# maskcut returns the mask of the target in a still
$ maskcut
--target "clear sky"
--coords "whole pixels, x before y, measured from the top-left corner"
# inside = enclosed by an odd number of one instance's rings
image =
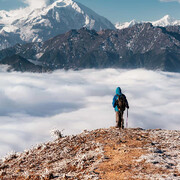
[[[138,21],[152,21],[157,20],[168,14],[176,19],[180,19],[180,0],[76,0],[76,1],[81,3],[93,10],[99,14],[107,18],[114,23],[117,22],[122,22],[129,21],[133,19],[137,20]],[[36,3],[36,1],[49,1],[47,0],[0,0],[0,10],[8,10],[15,9],[21,7],[25,7],[26,5],[22,2],[32,3],[32,2]]]

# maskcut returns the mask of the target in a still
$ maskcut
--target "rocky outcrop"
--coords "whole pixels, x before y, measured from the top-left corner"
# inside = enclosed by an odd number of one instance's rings
[[[38,145],[32,149],[21,153],[14,153],[4,158],[0,163],[0,178],[5,179],[164,179],[168,178],[173,179],[180,179],[180,156],[179,152],[180,148],[180,131],[172,131],[156,129],[157,130],[144,130],[139,128],[135,129],[126,129],[122,130],[115,128],[110,128],[108,129],[100,129],[92,131],[85,131],[79,135],[63,137],[60,137],[54,141]]]

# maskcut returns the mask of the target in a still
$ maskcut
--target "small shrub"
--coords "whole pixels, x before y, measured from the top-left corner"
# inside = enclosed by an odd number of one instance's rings
[[[58,139],[63,137],[62,132],[64,130],[61,131],[57,129],[54,129],[50,131],[52,137]]]

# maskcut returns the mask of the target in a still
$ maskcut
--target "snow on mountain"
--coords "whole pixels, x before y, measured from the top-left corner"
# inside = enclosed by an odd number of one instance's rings
[[[165,15],[164,17],[159,20],[155,21],[142,21],[140,22],[133,20],[129,22],[121,23],[117,22],[115,25],[116,29],[122,29],[131,27],[136,24],[142,23],[146,23],[150,22],[153,26],[159,26],[163,27],[170,26],[175,26],[180,25],[180,20],[176,20],[168,15]]]
[[[9,14],[5,11],[3,10],[1,11],[0,12],[0,21],[1,23],[2,19],[7,17],[8,15]]]
[[[180,20],[176,20],[168,15],[165,16],[161,19],[150,23],[154,24],[152,25],[155,26],[163,26],[161,27],[169,26],[180,25]]]
[[[90,29],[94,29],[98,31],[104,29],[115,29],[114,25],[109,21],[105,18],[97,14],[93,11],[83,5],[72,0],[51,0],[45,7],[34,9],[33,10],[29,7],[17,10],[6,12],[8,11],[0,11],[0,36],[3,36],[4,32],[8,33],[12,35],[19,35],[21,40],[25,42],[37,42],[46,40],[55,36],[66,32],[72,29],[79,29],[83,27]],[[17,43],[19,42],[14,42]]]
[[[132,21],[123,23],[116,23],[115,25],[116,29],[122,29],[126,28],[131,27],[139,22],[136,22],[138,21],[133,20]]]

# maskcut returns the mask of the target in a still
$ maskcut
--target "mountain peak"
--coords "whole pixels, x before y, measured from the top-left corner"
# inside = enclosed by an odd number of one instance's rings
[[[122,23],[116,23],[115,25],[116,29],[122,29],[126,28],[131,27],[136,24],[139,23],[135,20],[131,20],[133,21]]]
[[[174,21],[175,21],[175,19],[169,15],[165,15],[164,17],[159,20],[160,21],[164,21],[168,23],[170,23]]]
[[[166,15],[161,19],[169,19],[167,20],[171,19],[171,16],[170,15]]]
[[[57,35],[65,33],[72,29],[79,29],[83,27],[87,27],[89,29],[94,29],[97,31],[104,29],[115,29],[114,25],[109,21],[105,18],[99,15],[92,10],[81,4],[72,0],[47,0],[45,5],[44,3],[40,9],[38,5],[36,9],[27,8],[10,12],[6,12],[0,11],[0,32],[0,36],[4,34],[1,33],[5,31],[9,33],[9,39],[13,39],[15,35],[20,37],[21,42],[14,42],[14,44],[24,42],[41,42],[53,37]],[[3,44],[10,40],[6,39],[6,41],[0,43],[0,47],[8,47]]]
[[[73,3],[77,4],[75,1],[71,0],[52,0],[51,3],[48,4],[51,5],[61,7],[65,7],[69,5],[72,5]]]
[[[52,1],[48,7],[47,5],[47,9],[56,8],[67,8],[65,7],[69,6],[74,9],[78,12],[81,13],[86,13],[81,11],[83,10],[79,7],[79,3],[78,3],[73,0],[52,0]]]
[[[176,20],[169,15],[165,15],[164,17],[159,20],[152,22],[151,23],[155,26],[162,26],[163,27],[172,25],[176,25],[177,21],[176,23]]]

